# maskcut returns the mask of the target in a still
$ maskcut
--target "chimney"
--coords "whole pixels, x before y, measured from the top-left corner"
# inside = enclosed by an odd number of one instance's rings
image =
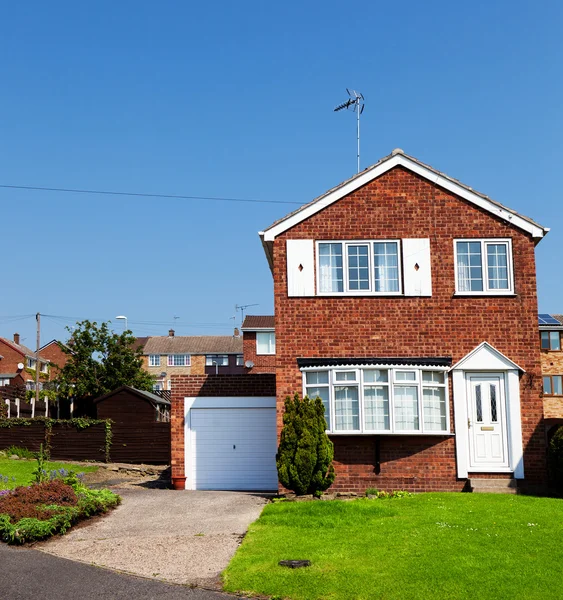
[[[13,338],[15,344],[19,345],[20,343],[20,334],[18,333],[14,333]]]
[[[240,338],[240,331],[238,327],[235,327],[234,330],[234,337],[238,338],[239,336]]]
[[[175,333],[176,332],[172,329],[170,329],[168,333],[169,337],[174,337]]]

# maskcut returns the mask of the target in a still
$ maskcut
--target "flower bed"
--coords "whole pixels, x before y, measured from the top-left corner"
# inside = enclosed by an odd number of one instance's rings
[[[0,536],[3,541],[12,544],[21,544],[41,540],[56,534],[63,534],[76,522],[107,511],[122,502],[119,496],[108,490],[92,490],[86,487],[76,475],[71,473],[63,478],[55,478],[28,486],[21,486],[14,489],[0,491]]]

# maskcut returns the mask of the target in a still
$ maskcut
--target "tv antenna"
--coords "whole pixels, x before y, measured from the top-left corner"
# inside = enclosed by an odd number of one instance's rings
[[[235,310],[236,312],[240,310],[241,312],[241,327],[244,320],[244,310],[250,307],[254,306],[258,306],[259,304],[240,305],[236,304],[235,306]]]
[[[337,106],[334,110],[334,112],[338,112],[344,109],[351,109],[356,113],[357,119],[357,172],[360,173],[360,116],[363,112],[365,105],[363,94],[357,92],[357,91],[346,88],[349,98],[347,101]]]

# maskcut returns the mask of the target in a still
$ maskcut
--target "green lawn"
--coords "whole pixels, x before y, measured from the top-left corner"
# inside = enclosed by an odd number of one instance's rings
[[[3,479],[0,482],[0,489],[11,489],[18,486],[31,484],[34,479],[32,472],[36,469],[37,465],[36,460],[27,460],[25,459],[15,460],[4,458],[0,458],[0,475]],[[68,471],[72,470],[76,473],[82,473],[95,471],[99,468],[95,466],[88,467],[66,463],[52,462],[47,462],[45,468],[47,472],[55,470],[64,469]],[[7,483],[5,480],[6,476],[8,479]]]
[[[462,598],[497,599],[560,599],[563,595],[563,500],[522,496],[483,494],[434,493],[389,500],[321,501],[298,503],[284,502],[267,505],[260,518],[254,523],[224,574],[225,590],[292,599],[457,599]],[[310,568],[292,569],[277,566],[281,559],[311,559]]]

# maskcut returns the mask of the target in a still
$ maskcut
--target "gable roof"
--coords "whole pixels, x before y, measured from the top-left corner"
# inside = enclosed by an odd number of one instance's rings
[[[267,244],[274,241],[279,235],[347,195],[351,193],[392,169],[400,166],[463,198],[484,210],[529,233],[538,242],[550,230],[540,225],[528,217],[524,216],[481,193],[409,155],[397,148],[390,154],[368,168],[329,190],[327,192],[275,222],[259,234],[262,240],[270,265],[272,264],[271,248]]]
[[[525,373],[525,370],[503,354],[486,341],[485,340],[451,367],[451,371],[465,369],[484,371],[492,371],[510,369],[518,370]]]
[[[143,355],[156,354],[167,354],[182,353],[195,355],[210,354],[242,354],[243,350],[243,346],[242,337],[226,336],[152,336],[148,337],[143,349]]]
[[[275,316],[255,315],[247,315],[241,327],[242,331],[269,330],[275,329]]]
[[[28,356],[31,358],[35,358],[35,351],[22,344],[16,344],[15,342],[2,337],[0,337],[0,341],[1,341],[18,352],[24,356]]]
[[[154,404],[158,404],[171,405],[170,401],[164,398],[147,391],[138,389],[127,385],[123,385],[118,388],[94,400],[95,405],[96,404],[114,395],[123,391],[128,391],[135,395],[147,400]]]

